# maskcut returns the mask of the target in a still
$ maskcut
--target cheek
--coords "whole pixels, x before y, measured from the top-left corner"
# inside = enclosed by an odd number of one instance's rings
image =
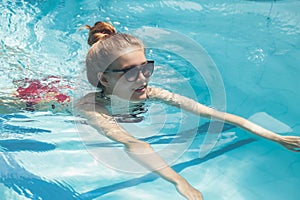
[[[110,87],[114,90],[119,92],[129,89],[131,85],[124,77],[125,76],[119,75],[115,75],[117,76],[112,77],[110,81]]]
[[[122,84],[119,82],[122,82],[122,76],[117,74],[115,74],[110,77],[108,83],[109,81],[109,86],[113,88],[114,87],[119,84]]]

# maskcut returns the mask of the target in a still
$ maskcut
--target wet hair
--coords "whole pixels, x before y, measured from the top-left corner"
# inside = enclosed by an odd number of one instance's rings
[[[95,43],[101,40],[103,40],[111,35],[115,34],[117,33],[115,28],[110,24],[105,22],[96,22],[93,27],[89,26],[90,25],[85,25],[86,28],[90,30],[89,31],[88,44],[91,46]]]
[[[123,55],[131,51],[138,50],[144,51],[144,45],[140,40],[133,36],[128,34],[122,33],[117,32],[115,28],[110,24],[106,22],[96,22],[93,27],[86,25],[85,26],[89,31],[88,44],[91,46],[89,50],[86,58],[86,62],[87,76],[89,82],[96,87],[100,88],[103,90],[106,88],[98,81],[98,73],[103,72],[118,58]]]

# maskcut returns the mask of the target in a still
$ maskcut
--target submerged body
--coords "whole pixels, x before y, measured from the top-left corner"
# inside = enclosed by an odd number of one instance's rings
[[[147,61],[145,56],[143,43],[136,38],[127,34],[117,33],[114,27],[107,23],[101,22],[97,22],[93,27],[85,26],[90,30],[88,42],[91,47],[88,53],[86,61],[87,75],[89,82],[100,89],[99,93],[91,93],[81,99],[75,107],[78,113],[85,117],[88,123],[102,134],[108,138],[124,145],[126,153],[137,162],[148,169],[156,173],[166,180],[174,184],[179,193],[189,200],[196,200],[203,199],[201,192],[193,187],[181,176],[172,169],[153,149],[150,144],[136,138],[119,125],[114,115],[105,106],[113,104],[112,99],[117,97],[129,102],[139,102],[147,99],[158,100],[170,105],[175,106],[192,113],[198,116],[218,120],[235,125],[259,136],[281,144],[286,148],[293,151],[300,151],[300,137],[292,136],[282,136],[277,134],[251,122],[245,118],[227,113],[218,111],[183,96],[158,88],[148,87],[149,78],[152,74],[154,66],[152,61]]]

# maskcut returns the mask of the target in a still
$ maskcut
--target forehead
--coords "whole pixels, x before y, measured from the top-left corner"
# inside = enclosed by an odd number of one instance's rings
[[[129,50],[127,51],[115,60],[111,65],[112,68],[121,68],[134,65],[138,65],[145,62],[146,60],[145,54],[143,49],[139,49],[137,50]]]

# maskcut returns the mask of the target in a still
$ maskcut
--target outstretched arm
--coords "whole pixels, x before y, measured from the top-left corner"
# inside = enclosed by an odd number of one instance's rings
[[[211,118],[219,120],[235,125],[248,131],[254,134],[267,139],[278,143],[282,145],[288,149],[296,152],[300,152],[300,137],[294,136],[284,136],[277,134],[258,125],[246,119],[239,116],[223,112],[221,112],[201,104],[193,100],[183,96],[176,94],[170,92],[159,88],[149,88],[149,94],[148,94],[150,98],[156,98],[163,101],[167,103],[181,108],[185,110],[201,116],[207,118]]]
[[[136,161],[150,170],[153,171],[166,180],[170,182],[175,185],[178,192],[188,199],[191,200],[202,200],[202,196],[200,192],[191,186],[185,179],[175,172],[172,168],[168,166],[165,162],[153,149],[148,143],[142,141],[135,138],[126,132],[123,128],[119,126],[111,116],[109,116],[103,108],[94,104],[83,104],[78,106],[77,105],[77,110],[87,119],[88,123],[96,129],[107,137],[117,142],[124,144],[126,152]]]
[[[278,143],[280,144],[291,151],[300,152],[300,137],[294,136],[284,136],[277,134],[258,125],[244,118],[231,114],[217,111],[210,108],[209,110],[208,108],[208,113],[204,114],[206,117],[210,117],[210,116],[217,119],[225,121],[225,122],[233,124],[242,128],[248,131],[249,132],[259,136]],[[201,112],[201,109],[199,109],[198,114],[202,113]]]

